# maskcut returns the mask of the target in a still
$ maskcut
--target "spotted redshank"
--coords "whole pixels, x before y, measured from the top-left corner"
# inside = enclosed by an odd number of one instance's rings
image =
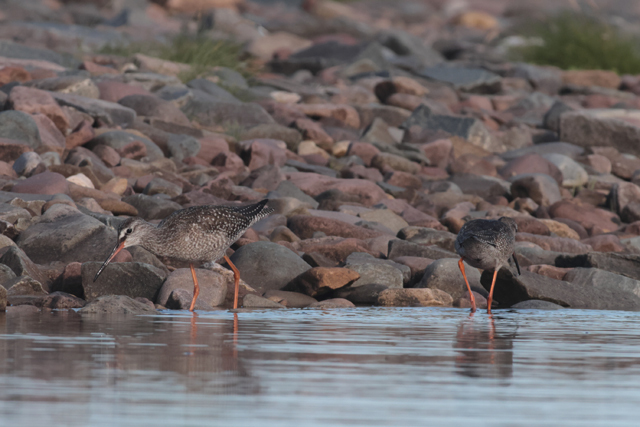
[[[199,290],[194,264],[214,262],[223,257],[234,272],[235,289],[234,300],[234,309],[237,308],[239,288],[240,273],[224,252],[250,227],[258,221],[272,213],[273,209],[267,206],[267,199],[257,203],[243,206],[196,206],[176,211],[163,220],[157,227],[140,218],[128,218],[119,227],[117,244],[94,278],[94,282],[110,262],[123,248],[138,245],[155,254],[181,261],[189,262],[194,283],[194,292],[189,311],[193,311]]]
[[[467,278],[463,261],[474,267],[485,270],[494,270],[493,278],[487,302],[487,309],[490,314],[493,294],[498,271],[509,262],[509,258],[512,257],[520,275],[520,270],[518,262],[514,252],[515,237],[517,230],[517,224],[512,218],[502,217],[497,220],[478,219],[467,222],[460,230],[455,243],[455,249],[461,257],[458,264],[466,283],[471,301],[471,311],[475,313],[476,303]]]

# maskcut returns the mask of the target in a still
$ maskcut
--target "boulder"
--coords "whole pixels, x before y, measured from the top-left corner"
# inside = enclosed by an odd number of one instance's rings
[[[197,268],[199,269],[195,269],[200,291],[198,300],[212,307],[220,306],[224,304],[227,292],[227,282],[230,277],[224,276],[216,272],[210,270]],[[189,305],[193,296],[194,286],[190,268],[181,268],[173,271],[167,277],[159,291],[155,303],[169,307],[167,302],[172,292],[177,289],[184,289],[190,294]],[[233,285],[232,277],[231,281]]]
[[[248,244],[239,248],[230,258],[240,272],[242,279],[255,289],[262,292],[273,289],[283,289],[290,281],[312,267],[304,261],[294,252],[276,243],[260,241]]]
[[[304,272],[292,280],[285,288],[286,291],[299,292],[308,295],[312,297],[321,296],[328,293],[333,290],[342,288],[353,284],[361,276],[356,272],[348,268],[330,267],[314,267]]]
[[[451,307],[453,303],[452,297],[445,292],[437,289],[388,289],[379,294],[378,304],[383,306],[404,307],[426,307],[430,306]]]
[[[426,268],[423,276],[419,283],[415,284],[415,288],[421,288],[438,289],[450,294],[454,301],[469,294],[463,277],[458,265],[458,261],[454,259],[441,259],[433,262]],[[486,292],[480,282],[481,275],[478,269],[465,265],[465,272],[472,290],[486,296]]]
[[[108,295],[125,295],[132,298],[143,297],[155,302],[167,274],[160,269],[148,264],[134,262],[128,263],[110,263],[94,283],[94,278],[102,263],[98,262],[86,262],[82,264],[82,283],[85,299],[90,302],[101,296]]]
[[[99,297],[78,311],[82,314],[117,314],[136,315],[155,314],[156,310],[148,305],[123,295],[107,295]]]

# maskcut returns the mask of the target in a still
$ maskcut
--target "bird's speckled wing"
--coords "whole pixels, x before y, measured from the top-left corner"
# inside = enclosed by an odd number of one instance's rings
[[[497,246],[497,237],[504,233],[507,226],[501,222],[496,220],[484,220],[480,219],[467,222],[462,228],[459,233],[457,240],[460,244],[464,243],[467,239],[475,239],[483,243],[493,246]]]

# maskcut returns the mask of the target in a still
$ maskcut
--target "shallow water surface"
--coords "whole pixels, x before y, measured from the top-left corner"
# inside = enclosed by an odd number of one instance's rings
[[[200,313],[196,318],[185,312],[167,312],[154,316],[83,317],[71,311],[22,315],[0,315],[0,425],[15,426],[47,425],[82,426],[409,426],[429,425],[440,426],[579,426],[637,426],[640,413],[640,313],[578,310],[540,311],[497,311],[492,319],[483,312],[470,316],[466,310],[431,308],[362,308],[341,310],[285,310]]]

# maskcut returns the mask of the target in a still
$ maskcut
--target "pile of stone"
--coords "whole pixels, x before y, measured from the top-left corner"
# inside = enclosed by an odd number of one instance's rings
[[[640,310],[640,76],[621,76],[609,71],[570,71],[506,61],[499,44],[489,42],[504,29],[505,15],[516,22],[518,14],[449,8],[455,2],[405,3],[398,7],[375,3],[346,5],[325,1],[307,2],[300,8],[246,3],[239,8],[210,10],[213,27],[205,34],[242,41],[247,51],[264,61],[265,71],[249,79],[222,66],[184,84],[179,78],[189,66],[138,54],[128,57],[87,53],[73,59],[68,52],[141,36],[137,29],[168,33],[193,24],[190,15],[169,10],[181,2],[141,4],[124,16],[99,10],[100,4],[59,3],[46,22],[20,22],[22,6],[44,13],[55,1],[13,6],[2,13],[17,18],[1,28],[0,50],[0,194],[0,308],[27,305],[50,309],[80,308],[88,312],[187,309],[193,287],[188,266],[157,257],[140,247],[125,249],[94,283],[93,276],[116,242],[116,229],[122,220],[133,215],[157,223],[176,210],[194,205],[247,203],[267,198],[276,213],[261,221],[241,237],[228,254],[242,274],[241,301],[244,307],[470,306],[454,247],[456,234],[468,219],[514,217],[518,224],[516,252],[524,271],[518,276],[508,267],[499,272],[495,295],[498,307]],[[233,275],[227,268],[198,269],[202,289],[196,309],[231,306]],[[466,268],[481,308],[493,273]]]

